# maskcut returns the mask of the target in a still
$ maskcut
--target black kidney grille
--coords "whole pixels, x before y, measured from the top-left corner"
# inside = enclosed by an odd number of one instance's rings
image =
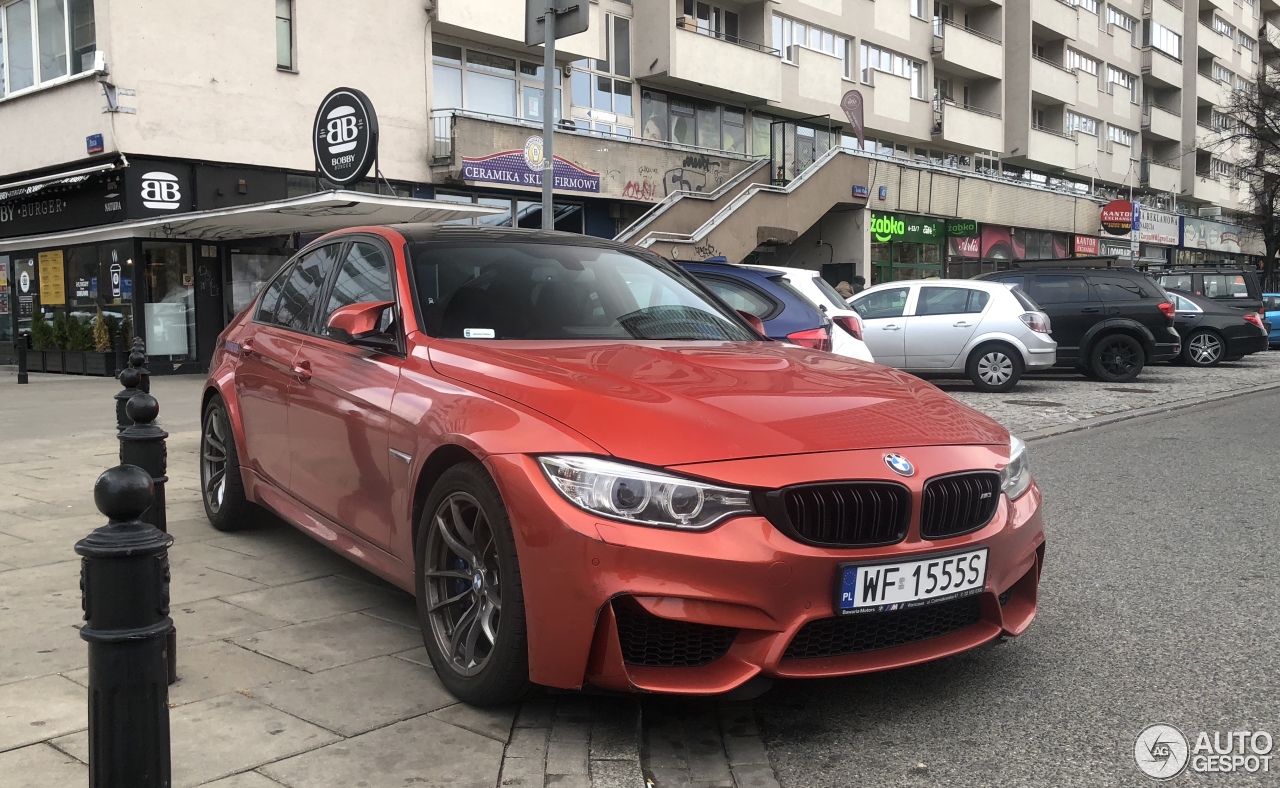
[[[872,482],[847,482],[786,488],[781,493],[788,526],[801,540],[816,544],[838,546],[869,546],[895,543],[905,538],[911,511],[911,494],[904,486],[894,483]]]
[[[786,650],[784,659],[798,659],[844,656],[914,643],[960,630],[981,620],[980,594],[968,597],[906,610],[833,617],[812,621],[801,628]]]
[[[924,487],[921,518],[921,537],[928,539],[946,538],[970,532],[985,526],[995,514],[1000,498],[1000,478],[997,472],[972,472],[949,475],[929,480]]]
[[[714,662],[726,654],[737,634],[738,629],[666,619],[651,615],[633,602],[621,601],[613,606],[623,656],[625,664],[652,667],[698,667]]]

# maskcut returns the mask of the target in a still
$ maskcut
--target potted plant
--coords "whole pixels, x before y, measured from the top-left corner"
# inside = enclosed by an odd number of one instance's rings
[[[53,345],[51,325],[40,316],[33,317],[30,333],[32,352],[28,353],[28,370],[36,372],[46,372],[45,355]]]
[[[99,307],[95,316],[91,333],[92,343],[92,351],[85,354],[85,374],[108,376],[115,374],[115,355],[112,349],[112,328]]]
[[[64,372],[74,374],[86,374],[86,354],[92,349],[92,334],[88,322],[74,315],[67,315],[67,340],[66,351],[63,357]]]

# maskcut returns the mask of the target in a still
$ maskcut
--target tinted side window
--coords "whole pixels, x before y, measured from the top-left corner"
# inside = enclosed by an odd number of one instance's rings
[[[324,313],[324,322],[336,309],[352,304],[395,300],[391,283],[391,266],[382,249],[372,243],[357,242],[352,244],[340,267]],[[390,310],[384,314],[384,320],[389,319],[391,314]]]
[[[309,331],[317,309],[317,300],[327,278],[334,268],[341,244],[331,244],[311,252],[300,259],[286,278],[275,313],[273,322],[282,327],[300,331]]]
[[[1217,274],[1203,274],[1203,296],[1214,298],[1246,298],[1250,295],[1243,275]]]
[[[866,319],[889,318],[900,317],[904,314],[909,288],[895,288],[872,293],[854,301],[853,306],[858,313]]]
[[[749,286],[742,283],[725,279],[709,277],[702,280],[707,287],[730,306],[735,309],[747,312],[763,319],[774,311],[774,304],[768,299]]]
[[[1040,311],[1040,307],[1031,299],[1018,287],[1015,287],[1010,290],[1022,307],[1029,311]]]
[[[292,266],[286,265],[282,271],[278,274],[264,292],[254,319],[264,323],[273,323],[275,314],[285,282],[288,278]]]
[[[921,287],[915,313],[920,316],[965,313],[968,309],[970,292],[969,288],[945,287]]]
[[[1093,281],[1100,299],[1104,301],[1131,301],[1140,300],[1147,297],[1138,283],[1122,279],[1104,278],[1094,277]]]
[[[1186,291],[1191,291],[1192,287],[1191,274],[1171,274],[1160,277],[1160,284],[1165,288]]]
[[[1091,300],[1085,277],[1078,275],[1052,274],[1040,274],[1031,277],[1030,294],[1034,301],[1041,305],[1087,301]]]

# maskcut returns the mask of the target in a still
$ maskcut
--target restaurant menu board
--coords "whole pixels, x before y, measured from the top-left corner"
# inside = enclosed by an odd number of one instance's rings
[[[35,266],[35,260],[30,258],[14,258],[13,263],[13,275],[17,296],[17,311],[19,320],[28,320],[32,318],[34,311],[34,300],[36,287]]]
[[[43,306],[57,306],[66,304],[66,298],[64,276],[63,254],[61,250],[38,252],[39,280],[40,299]]]
[[[0,315],[8,315],[10,310],[9,299],[8,271],[9,261],[8,256],[0,255]]]

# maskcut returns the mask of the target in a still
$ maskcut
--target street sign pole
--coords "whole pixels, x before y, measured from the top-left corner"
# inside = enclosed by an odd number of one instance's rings
[[[555,99],[554,80],[557,0],[546,0],[544,23],[544,87],[542,108],[543,122],[542,222],[542,230],[555,230],[553,207],[554,170],[554,103]]]

